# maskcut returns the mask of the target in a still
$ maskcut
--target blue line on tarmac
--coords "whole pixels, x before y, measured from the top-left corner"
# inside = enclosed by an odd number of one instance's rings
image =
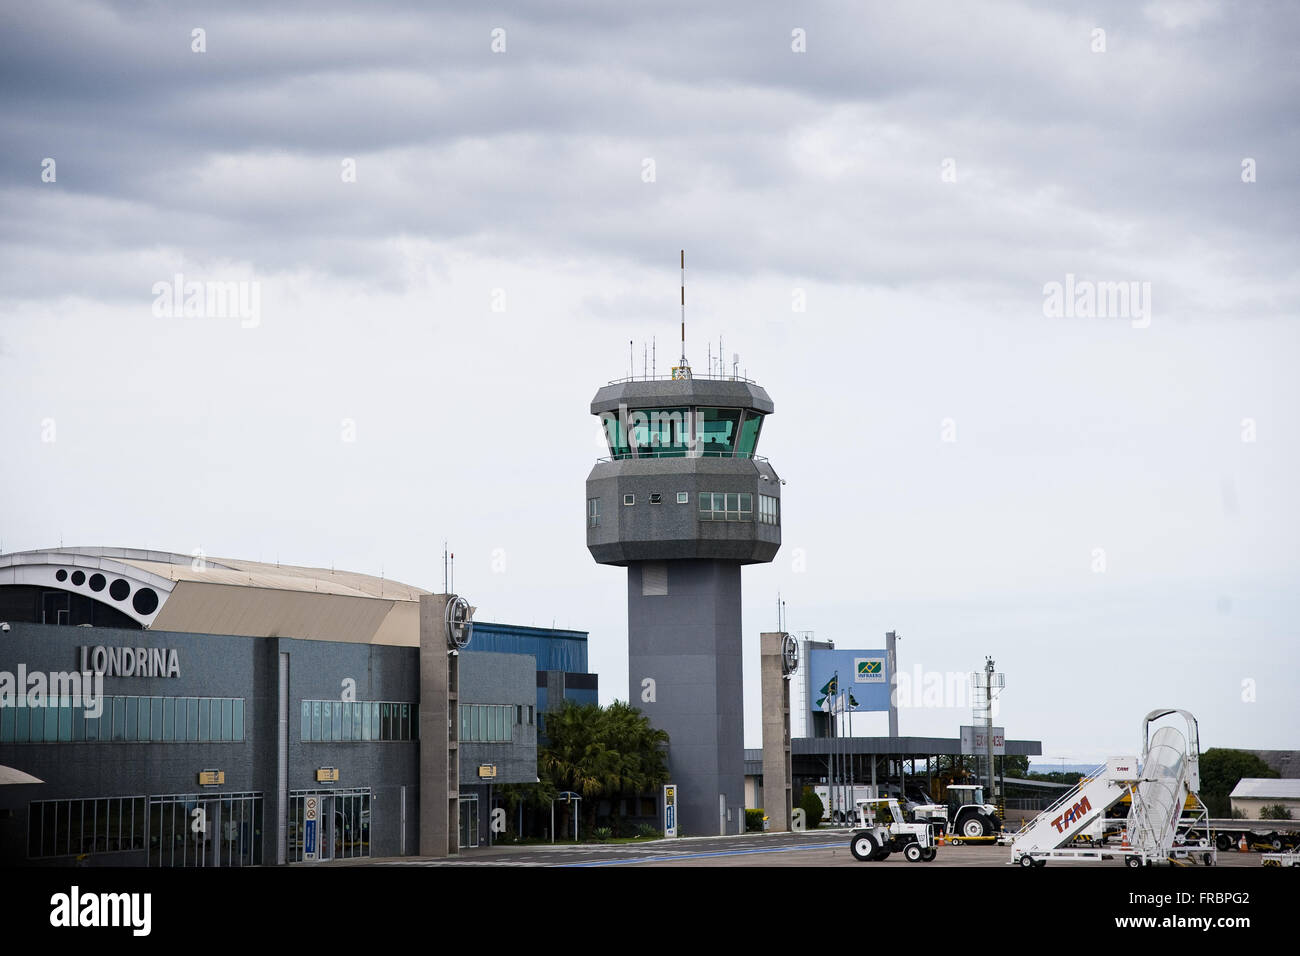
[[[663,862],[692,859],[738,855],[783,852],[802,850],[842,847],[842,842],[824,844],[804,844],[782,847],[719,851],[702,853],[658,856],[620,860],[598,861],[580,863],[560,864],[566,867],[583,867],[621,865],[640,863]]]

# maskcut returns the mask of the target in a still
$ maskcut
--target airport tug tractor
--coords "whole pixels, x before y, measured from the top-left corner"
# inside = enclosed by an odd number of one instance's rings
[[[955,844],[962,839],[977,841],[987,837],[991,843],[1002,829],[1002,820],[998,815],[996,806],[984,803],[984,790],[983,786],[954,784],[947,787],[947,804],[921,804],[914,809],[914,818],[940,826],[951,835]]]
[[[896,798],[881,798],[870,800],[861,800],[857,802],[858,826],[851,836],[850,847],[854,858],[860,861],[882,861],[895,852],[902,852],[907,862],[932,862],[937,856],[933,826],[927,822],[907,823]]]

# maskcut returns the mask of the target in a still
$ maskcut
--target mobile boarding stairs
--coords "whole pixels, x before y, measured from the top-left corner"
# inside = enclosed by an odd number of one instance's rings
[[[1208,823],[1208,812],[1199,799],[1199,733],[1195,718],[1187,710],[1157,709],[1146,715],[1143,724],[1143,751],[1141,763],[1134,757],[1112,757],[1014,835],[1011,846],[1011,862],[1027,867],[1044,865],[1049,860],[1099,860],[1122,855],[1129,867],[1163,863],[1200,862],[1210,866],[1217,861],[1217,852]],[[1120,847],[1076,843],[1078,837],[1105,838],[1105,813],[1127,796],[1132,800]],[[1152,722],[1177,713],[1187,721],[1186,737],[1176,727],[1164,726],[1151,733]],[[1190,798],[1194,809],[1189,817],[1183,817]]]

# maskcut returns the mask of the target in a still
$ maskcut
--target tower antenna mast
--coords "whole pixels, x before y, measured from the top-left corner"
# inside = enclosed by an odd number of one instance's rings
[[[684,255],[684,249],[680,252],[681,260],[681,366],[687,365],[685,353],[685,278]]]
[[[691,379],[690,367],[685,354],[685,278],[684,249],[680,253],[681,277],[681,355],[679,366],[673,369],[673,379]]]

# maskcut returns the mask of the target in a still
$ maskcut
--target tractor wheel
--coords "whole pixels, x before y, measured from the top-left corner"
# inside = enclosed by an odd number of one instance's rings
[[[1282,840],[1275,834],[1271,836],[1270,845],[1275,852],[1283,850]]]
[[[1233,847],[1233,842],[1231,838],[1228,834],[1220,832],[1216,837],[1216,845],[1218,850],[1222,851],[1226,851]]]
[[[890,856],[892,851],[888,845],[882,845],[876,854],[875,859],[877,861],[884,861]]]
[[[1020,858],[1019,863],[1022,867],[1030,868],[1034,866],[1035,862],[1032,856],[1026,854]]]
[[[911,863],[920,862],[923,858],[923,848],[916,843],[910,843],[905,848],[903,852],[906,860]]]
[[[1142,861],[1140,857],[1131,855],[1125,858],[1126,866],[1133,868],[1142,867]]]
[[[922,860],[926,862],[931,862],[935,860],[937,856],[937,849],[933,847],[923,849],[922,854]]]
[[[961,831],[963,836],[968,837],[979,837],[988,835],[989,827],[987,821],[977,816],[972,815],[965,820],[961,825]]]
[[[857,861],[869,861],[875,859],[880,847],[870,833],[860,833],[853,836],[850,843],[851,853]]]

